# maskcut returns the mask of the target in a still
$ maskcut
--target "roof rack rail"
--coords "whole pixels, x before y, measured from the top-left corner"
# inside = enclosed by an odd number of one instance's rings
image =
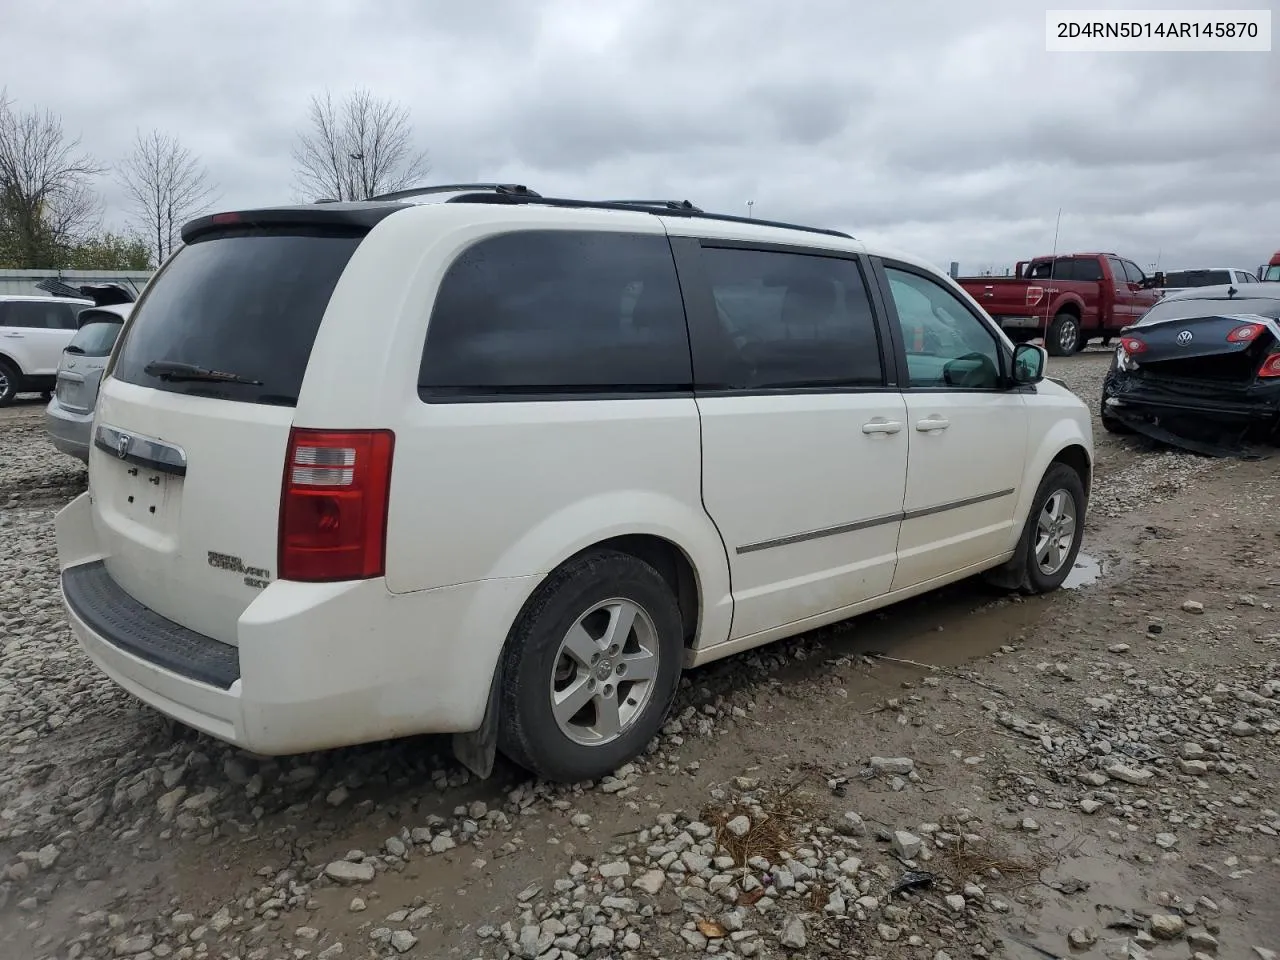
[[[503,203],[540,205],[553,207],[645,212],[655,215],[683,216],[762,227],[769,227],[806,232],[847,239],[854,239],[850,234],[837,230],[778,221],[707,212],[688,201],[628,199],[620,200],[588,200],[544,196],[522,184],[500,183],[470,183],[421,186],[377,195],[369,201],[395,201],[419,196],[448,193],[458,194],[446,202],[455,203]]]
[[[688,200],[679,201],[669,200],[639,200],[625,199],[621,200],[606,201],[617,204],[647,208],[655,207],[673,211],[686,211],[696,214],[701,214],[705,211],[693,204]]]
[[[434,185],[410,188],[377,195],[368,199],[372,201],[394,201],[432,194],[490,191],[502,195],[534,199],[542,196],[523,184],[483,183],[466,183],[464,184],[454,184]]]

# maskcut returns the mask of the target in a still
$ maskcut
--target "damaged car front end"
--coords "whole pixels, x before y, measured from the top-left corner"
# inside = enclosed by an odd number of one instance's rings
[[[1105,428],[1114,433],[1139,433],[1161,442],[1210,456],[1256,457],[1255,444],[1275,445],[1280,439],[1280,284],[1271,292],[1268,284],[1250,288],[1244,297],[1235,286],[1197,288],[1174,294],[1153,306],[1137,323],[1124,329],[1103,386],[1100,415]]]

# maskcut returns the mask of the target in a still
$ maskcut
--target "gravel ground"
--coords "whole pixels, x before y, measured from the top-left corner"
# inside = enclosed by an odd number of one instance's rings
[[[1097,433],[1099,460],[1079,588],[1036,600],[1002,596],[968,584],[691,673],[669,724],[644,758],[599,783],[553,788],[503,765],[491,781],[474,783],[433,737],[270,761],[246,755],[166,721],[104,679],[74,645],[58,602],[52,515],[85,484],[84,468],[44,442],[36,403],[0,415],[0,742],[0,956],[43,958],[224,958],[445,957],[542,960],[711,956],[732,957],[1204,957],[1271,959],[1279,949],[1280,715],[1280,513],[1270,464],[1211,461]],[[1053,372],[1094,405],[1109,355],[1098,350],[1053,365]]]

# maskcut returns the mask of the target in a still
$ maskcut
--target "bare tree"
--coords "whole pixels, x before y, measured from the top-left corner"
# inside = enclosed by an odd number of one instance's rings
[[[214,192],[206,169],[177,138],[157,131],[144,134],[138,131],[132,152],[118,170],[119,179],[131,198],[133,219],[148,241],[157,265],[163,262],[181,242],[180,231],[185,222],[207,211],[214,200]]]
[[[357,200],[404,188],[420,181],[429,170],[426,152],[415,148],[407,109],[358,88],[339,105],[335,104],[329,92],[311,99],[308,119],[310,128],[299,134],[293,150],[296,182],[299,190],[310,199]]]
[[[80,140],[66,135],[59,118],[49,111],[17,111],[0,90],[0,220],[10,258],[25,267],[55,267],[62,251],[95,229],[101,221],[102,203],[90,186],[91,180],[105,170],[80,148]]]

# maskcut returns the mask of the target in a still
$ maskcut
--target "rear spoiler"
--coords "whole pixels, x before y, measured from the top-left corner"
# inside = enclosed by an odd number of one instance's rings
[[[136,294],[119,284],[113,283],[88,283],[74,287],[58,279],[51,278],[37,281],[34,286],[55,296],[77,299],[91,299],[96,307],[136,302]]]
[[[367,231],[390,214],[411,206],[411,203],[381,202],[331,203],[215,213],[197,218],[184,224],[181,233],[184,243],[192,243],[208,235],[226,232],[243,232],[300,229],[330,229]]]

